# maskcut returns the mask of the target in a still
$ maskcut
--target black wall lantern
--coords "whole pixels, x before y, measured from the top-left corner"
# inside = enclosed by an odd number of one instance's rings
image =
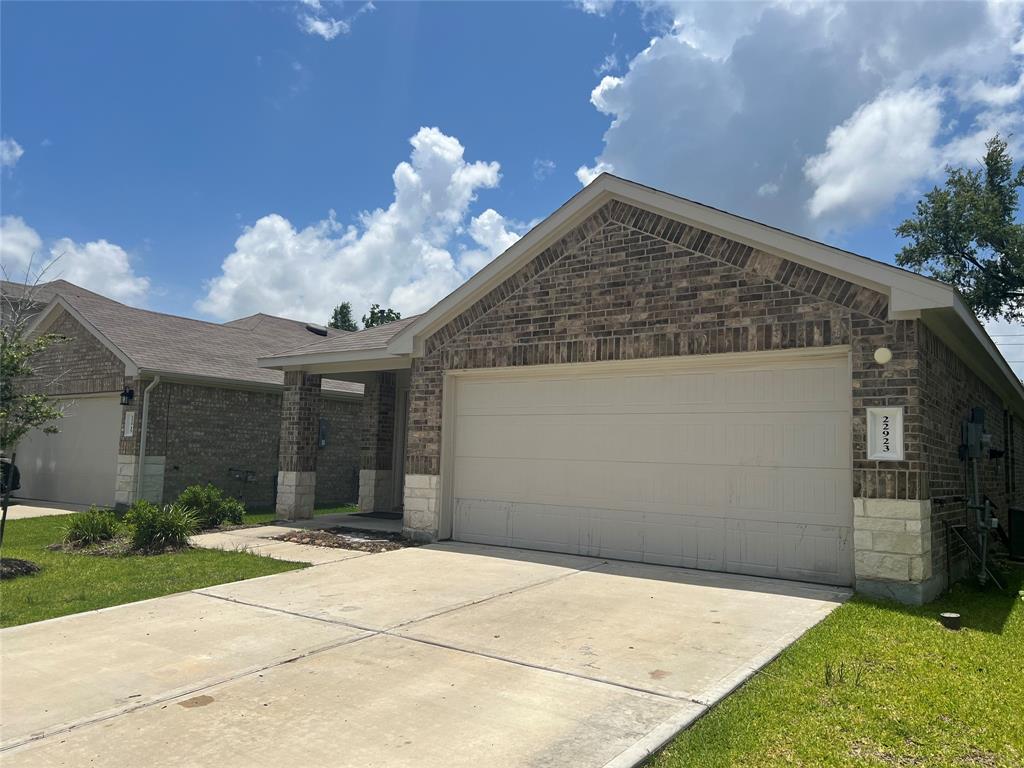
[[[123,406],[129,406],[134,398],[134,390],[128,386],[125,385],[120,395],[120,404]]]

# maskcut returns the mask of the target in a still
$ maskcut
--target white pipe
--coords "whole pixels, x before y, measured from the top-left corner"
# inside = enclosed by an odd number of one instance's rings
[[[149,409],[149,398],[151,390],[155,388],[160,382],[160,375],[156,375],[153,380],[144,390],[143,397],[142,415],[140,429],[140,437],[139,464],[137,478],[136,500],[142,499],[142,493],[146,452],[147,433]]]

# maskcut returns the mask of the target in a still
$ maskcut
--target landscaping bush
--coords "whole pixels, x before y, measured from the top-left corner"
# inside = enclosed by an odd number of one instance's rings
[[[141,551],[157,551],[165,549],[186,546],[189,536],[198,530],[197,518],[193,510],[178,504],[166,505],[162,507],[146,501],[137,501],[129,509],[125,516],[125,521],[129,528],[132,548]]]
[[[225,522],[241,524],[245,511],[244,505],[237,499],[225,496],[221,490],[212,484],[190,486],[181,493],[175,504],[193,510],[200,528],[214,528]]]
[[[68,516],[70,521],[63,529],[63,541],[66,546],[80,547],[94,544],[110,540],[118,533],[119,523],[114,513],[108,510],[93,507],[86,511]]]

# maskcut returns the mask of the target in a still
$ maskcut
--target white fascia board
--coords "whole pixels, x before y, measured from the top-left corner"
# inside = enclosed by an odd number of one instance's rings
[[[311,352],[303,354],[286,354],[258,358],[257,367],[281,370],[306,370],[312,372],[311,366],[329,367],[341,373],[350,370],[367,370],[363,368],[353,368],[348,366],[370,363],[378,363],[388,369],[407,367],[411,362],[404,356],[392,354],[383,347],[369,350]]]
[[[125,366],[125,376],[133,378],[138,376],[139,370],[136,363],[62,297],[58,294],[53,297],[47,306],[36,318],[28,328],[28,335],[45,332],[56,319],[59,309],[63,309],[111,352],[122,361]]]
[[[140,369],[138,373],[140,378],[151,379],[159,375],[162,383],[167,383],[200,386],[213,388],[255,392],[267,392],[280,393],[284,388],[284,383],[253,382],[217,377],[162,371],[151,369]],[[321,395],[336,399],[362,400],[362,394],[321,389]]]
[[[393,354],[420,354],[419,337],[428,335],[484,295],[609,200],[616,199],[713,233],[748,244],[759,249],[870,288],[888,296],[890,313],[894,317],[927,309],[954,306],[956,291],[942,283],[905,270],[845,251],[748,219],[603,173],[599,178],[571,199],[463,285],[390,340],[386,349]]]

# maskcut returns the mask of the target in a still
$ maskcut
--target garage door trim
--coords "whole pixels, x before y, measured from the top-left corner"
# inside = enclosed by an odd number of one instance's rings
[[[446,370],[444,374],[441,441],[439,539],[452,539],[454,516],[454,487],[456,398],[457,392],[456,379],[566,378],[581,375],[614,375],[634,373],[667,373],[707,368],[741,370],[745,368],[757,368],[769,364],[779,364],[827,359],[831,360],[846,359],[848,373],[852,372],[851,349],[848,344],[808,349],[726,353],[578,363],[570,363]],[[852,414],[852,379],[849,388]],[[852,450],[850,468],[852,473]]]

